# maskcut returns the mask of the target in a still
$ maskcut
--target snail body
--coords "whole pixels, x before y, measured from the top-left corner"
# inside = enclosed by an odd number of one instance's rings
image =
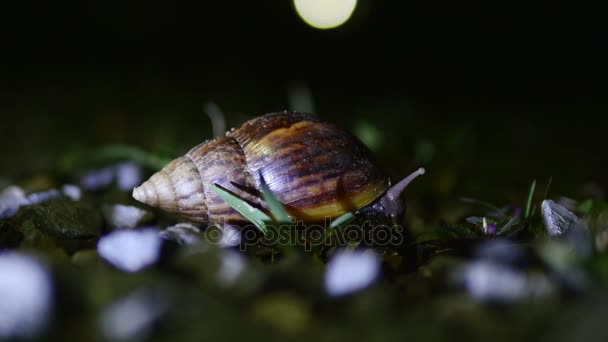
[[[269,188],[291,216],[303,221],[314,222],[335,218],[347,212],[368,208],[393,218],[403,212],[403,203],[399,198],[399,194],[411,179],[391,187],[390,180],[380,169],[371,156],[371,152],[355,137],[331,123],[322,120],[314,114],[291,112],[269,113],[248,121],[225,135],[200,144],[194,147],[183,156],[176,158],[133,191],[133,197],[137,200],[170,213],[176,214],[194,222],[218,225],[243,223],[247,220],[216,194],[210,185],[217,184],[232,192],[255,207],[266,209],[259,193],[263,177]]]

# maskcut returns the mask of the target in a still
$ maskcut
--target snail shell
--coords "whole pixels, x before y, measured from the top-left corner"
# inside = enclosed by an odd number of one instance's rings
[[[283,204],[290,215],[304,221],[323,221],[366,206],[385,193],[389,186],[389,180],[381,171],[371,157],[370,151],[355,137],[331,123],[324,121],[312,114],[292,112],[269,113],[253,119],[223,136],[195,146],[183,156],[175,159],[133,191],[133,197],[139,201],[196,222],[216,224],[246,222],[244,218],[217,195],[209,185],[218,184],[263,210],[265,206],[259,195],[261,174],[270,189]]]

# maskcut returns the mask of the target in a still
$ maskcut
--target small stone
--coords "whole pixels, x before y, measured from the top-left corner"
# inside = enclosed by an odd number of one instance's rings
[[[97,245],[97,252],[102,258],[115,267],[125,272],[137,272],[153,264],[160,258],[162,243],[158,228],[146,228],[145,229],[125,230],[116,230],[100,238]]]
[[[585,258],[590,257],[593,252],[594,245],[586,224],[573,213],[561,205],[549,200],[543,200],[541,208],[547,234],[552,237],[571,246],[574,251],[580,256]]]
[[[52,304],[52,285],[51,278],[44,266],[34,258],[20,253],[6,253],[0,253],[0,340],[6,338],[32,338],[41,334],[47,323]]]
[[[195,245],[200,243],[201,241],[199,237],[201,232],[198,227],[190,223],[180,223],[168,227],[161,231],[160,235],[163,239],[174,242],[180,245]]]
[[[380,267],[381,263],[379,258],[372,250],[360,251],[354,251],[342,250],[335,253],[326,266],[324,283],[326,292],[332,296],[340,296],[349,294],[364,289],[373,283],[380,273]]]
[[[147,211],[136,207],[119,204],[113,205],[104,205],[102,208],[103,215],[110,226],[115,229],[132,228],[140,225],[147,219],[151,218],[151,214]]]
[[[8,218],[14,215],[18,211],[19,207],[29,204],[24,191],[20,187],[16,186],[9,186],[0,192],[0,219]]]
[[[541,207],[546,229],[548,235],[553,237],[562,235],[571,229],[579,229],[584,227],[584,223],[573,213],[560,204],[558,204],[551,200],[544,200]]]

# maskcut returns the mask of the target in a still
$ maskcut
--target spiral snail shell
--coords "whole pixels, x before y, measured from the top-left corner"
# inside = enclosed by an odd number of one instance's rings
[[[281,112],[267,114],[245,122],[242,126],[219,137],[197,145],[184,155],[173,160],[140,186],[133,189],[133,196],[136,200],[195,222],[214,224],[236,224],[247,221],[213,191],[210,184],[219,184],[256,207],[266,209],[259,193],[261,175],[272,192],[285,207],[290,215],[304,221],[320,221],[337,217],[347,212],[367,208],[388,217],[396,217],[403,212],[403,202],[398,197],[409,181],[424,172],[422,168],[391,188],[389,180],[372,159],[370,151],[355,137],[331,123],[322,120],[314,114],[292,112]]]

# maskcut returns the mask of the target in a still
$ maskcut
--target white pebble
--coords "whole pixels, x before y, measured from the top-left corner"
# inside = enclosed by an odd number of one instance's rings
[[[148,213],[147,211],[133,206],[122,205],[120,204],[113,205],[103,205],[102,210],[103,214],[106,220],[112,228],[133,228],[137,226],[141,221]]]
[[[336,252],[326,266],[324,282],[326,292],[332,296],[340,296],[356,292],[365,288],[372,284],[379,274],[381,262],[373,250],[359,251],[355,251],[341,250]]]
[[[24,191],[20,187],[16,186],[10,186],[0,192],[0,219],[8,218],[14,215],[18,210],[20,206],[29,204],[29,201],[28,201]]]
[[[190,223],[180,223],[166,228],[160,232],[160,236],[165,239],[176,243],[182,245],[195,245],[200,243],[201,241],[199,238],[200,233],[200,229],[196,226]]]
[[[541,205],[541,209],[545,224],[546,232],[552,237],[563,235],[571,229],[584,229],[584,223],[573,213],[564,207],[551,200],[544,200]]]
[[[15,253],[0,253],[0,341],[4,338],[16,338],[33,337],[39,335],[46,325],[52,304],[52,291],[51,277],[43,266],[31,256]]]
[[[125,272],[137,272],[154,263],[159,259],[162,242],[159,232],[156,228],[145,228],[147,229],[127,230],[116,230],[105,236],[100,239],[97,245],[97,251],[100,256],[115,267]]]
[[[74,201],[76,201],[80,200],[81,196],[81,190],[78,186],[71,184],[66,184],[64,185],[63,185],[61,190],[63,194]]]

